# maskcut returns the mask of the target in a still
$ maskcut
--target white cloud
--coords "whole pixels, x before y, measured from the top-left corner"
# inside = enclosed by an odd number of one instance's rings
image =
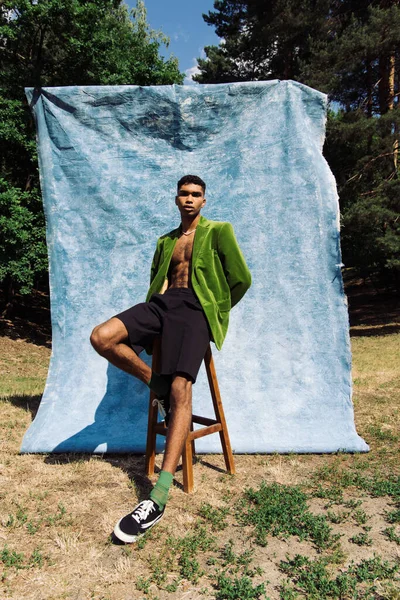
[[[186,43],[190,40],[190,37],[188,33],[180,26],[176,29],[178,30],[173,33],[171,37],[175,42],[182,41]]]
[[[197,85],[197,82],[193,81],[192,76],[196,74],[200,73],[197,62],[197,58],[193,58],[192,61],[192,66],[189,68],[185,70],[185,74],[184,85]],[[206,57],[203,46],[198,49],[199,50],[200,58],[204,58]]]
[[[194,81],[193,82],[192,76],[198,73],[200,73],[200,71],[198,67],[196,58],[194,58],[193,61],[195,64],[191,67],[185,70],[185,74],[184,85],[195,85],[198,83]]]

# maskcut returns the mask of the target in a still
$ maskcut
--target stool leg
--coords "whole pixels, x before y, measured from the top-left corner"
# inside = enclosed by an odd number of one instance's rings
[[[192,448],[192,456],[194,457],[196,453],[195,450],[195,442],[194,438],[191,442]],[[190,431],[193,432],[194,430],[193,420],[191,420],[191,422]]]
[[[235,474],[235,468],[233,455],[232,451],[225,417],[220,394],[215,368],[210,345],[209,345],[204,358],[213,404],[217,421],[221,423],[222,429],[219,433],[224,456],[226,466],[228,473]]]
[[[150,396],[148,419],[147,439],[146,450],[146,475],[150,477],[150,476],[154,475],[155,458],[156,450],[156,436],[155,427],[157,423],[157,406],[153,406],[153,401],[156,395],[151,391]]]
[[[183,482],[184,490],[187,493],[192,493],[194,487],[193,474],[193,465],[192,442],[190,439],[190,433],[186,440],[182,455]]]
[[[156,446],[156,436],[155,427],[157,423],[158,411],[157,405],[153,406],[153,401],[157,395],[151,390],[150,391],[147,437],[146,450],[146,475],[151,477],[154,473]],[[152,370],[157,372],[160,366],[161,350],[161,338],[156,338],[153,345],[152,366]]]

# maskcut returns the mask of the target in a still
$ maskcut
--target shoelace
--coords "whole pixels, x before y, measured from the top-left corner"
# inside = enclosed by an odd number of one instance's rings
[[[132,514],[132,518],[133,518],[139,523],[141,519],[146,519],[150,512],[154,511],[156,509],[152,500],[146,500],[141,503],[138,507]]]
[[[158,410],[162,418],[165,418],[166,414],[166,413],[163,400],[162,399],[154,398],[153,402],[152,400],[152,405],[154,406],[158,405]]]

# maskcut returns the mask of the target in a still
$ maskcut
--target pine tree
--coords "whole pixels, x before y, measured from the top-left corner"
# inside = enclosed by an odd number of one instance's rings
[[[212,11],[203,17],[223,40],[220,45],[205,48],[207,59],[198,59],[200,73],[194,78],[200,83],[276,79],[293,79],[326,93],[330,101],[324,153],[337,180],[342,216],[342,240],[343,260],[346,265],[357,267],[364,276],[378,274],[384,282],[400,284],[400,197],[398,193],[399,167],[399,104],[400,0],[273,0],[267,3],[260,0],[216,0]],[[337,112],[331,110],[334,102],[341,106]]]

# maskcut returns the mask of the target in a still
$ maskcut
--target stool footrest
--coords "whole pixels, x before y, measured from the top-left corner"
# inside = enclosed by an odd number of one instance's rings
[[[192,422],[197,424],[208,425],[206,426],[213,425],[219,423],[217,420],[204,417],[197,415],[192,415]]]
[[[167,427],[165,423],[165,421],[163,421],[158,423],[154,426],[154,430],[156,434],[167,436]]]
[[[221,423],[217,423],[194,431],[191,431],[188,435],[188,440],[192,441],[193,440],[206,436],[210,434],[216,433],[221,431],[222,427]]]
[[[189,437],[191,440],[200,438],[206,435],[218,432],[222,430],[222,424],[216,420],[211,419],[204,417],[193,415],[192,418],[192,423],[200,424],[205,426],[205,427],[189,433]],[[164,421],[157,423],[154,427],[154,432],[157,434],[166,436],[168,429]]]

